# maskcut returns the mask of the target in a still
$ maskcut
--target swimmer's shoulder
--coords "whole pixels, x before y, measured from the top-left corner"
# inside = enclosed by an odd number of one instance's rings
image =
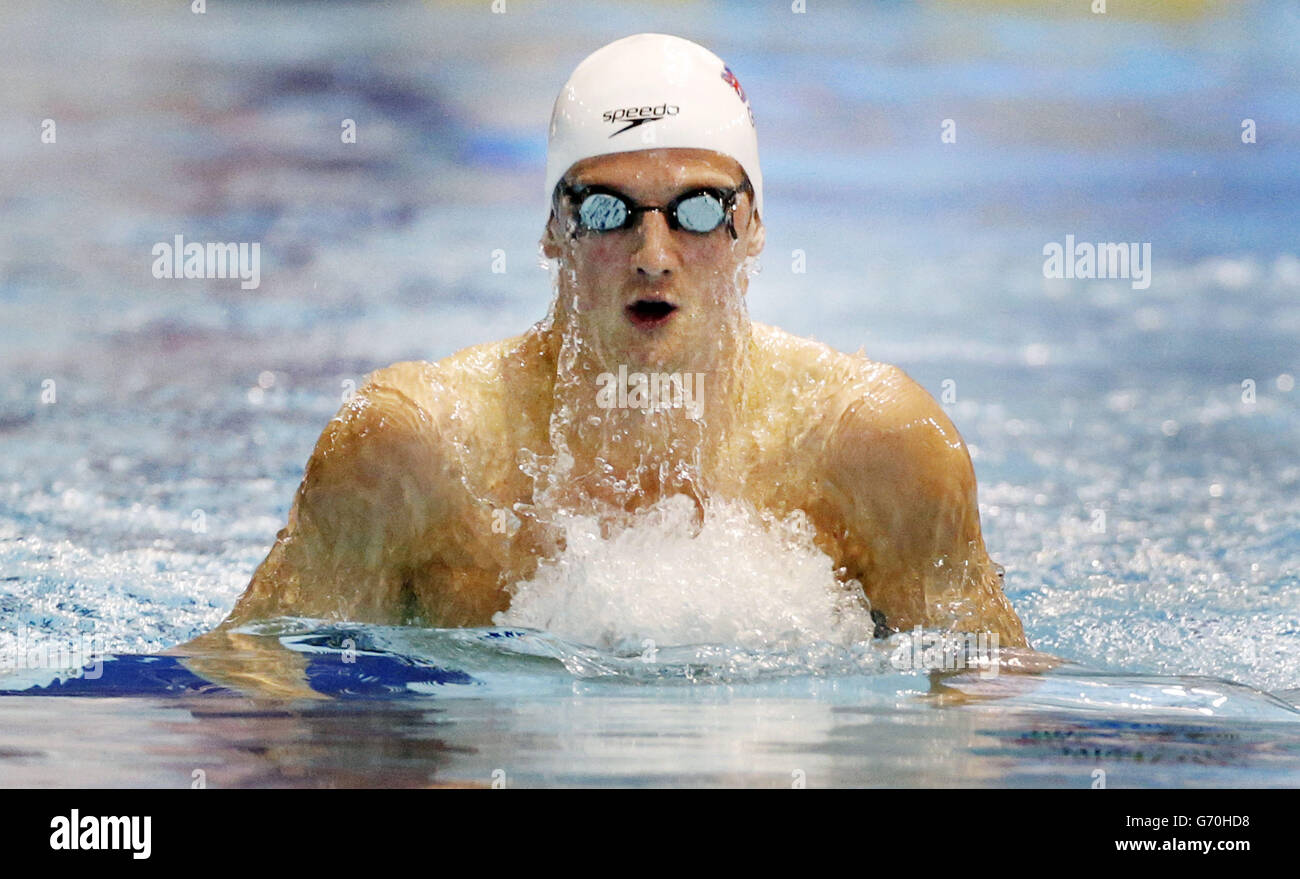
[[[884,468],[898,473],[941,480],[952,477],[963,483],[970,468],[968,453],[958,431],[935,398],[898,366],[870,359],[862,353],[846,354],[817,341],[798,337],[774,327],[754,323],[753,336],[764,381],[790,395],[789,405],[793,411],[806,410],[817,422],[830,467],[857,473]]]
[[[459,498],[466,453],[474,457],[476,471],[485,471],[488,482],[510,456],[497,448],[507,446],[520,418],[512,413],[508,375],[527,341],[523,336],[464,349],[440,361],[401,361],[371,372],[325,427],[308,462],[301,492],[321,514],[340,518],[348,510],[368,510],[367,516],[403,521],[403,533],[431,521],[452,508],[453,498]]]
[[[449,446],[472,447],[480,458],[477,466],[487,469],[496,458],[511,458],[515,446],[535,441],[536,431],[544,430],[549,394],[544,378],[546,371],[538,333],[531,331],[519,336],[469,347],[438,361],[402,361],[372,372],[332,422],[347,428],[346,433],[353,443],[365,443],[377,454],[394,445],[423,449],[427,457],[436,457]]]
[[[856,408],[866,416],[876,416],[882,428],[897,418],[910,418],[923,412],[933,414],[938,408],[930,394],[897,366],[868,358],[863,352],[848,354],[812,339],[797,336],[775,327],[754,323],[752,329],[756,367],[765,383],[786,388],[806,402],[815,400],[823,412],[829,405],[857,403]]]
[[[434,364],[420,361],[399,362],[370,373],[359,388],[349,396],[324,429],[308,462],[303,489],[342,497],[356,490],[373,490],[377,495],[394,491],[397,474],[424,474],[432,471],[431,463],[438,459],[437,449],[451,401],[440,398],[433,388]]]
[[[372,404],[377,403],[390,407],[423,409],[430,414],[458,412],[462,414],[500,402],[503,397],[517,397],[528,393],[536,382],[529,380],[538,373],[534,348],[539,346],[534,332],[468,347],[438,361],[401,361],[372,372],[357,393]]]

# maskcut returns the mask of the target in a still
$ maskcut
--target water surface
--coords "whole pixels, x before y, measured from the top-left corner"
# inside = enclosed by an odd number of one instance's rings
[[[555,91],[586,52],[627,32],[662,29],[702,41],[726,58],[755,104],[767,190],[768,247],[748,299],[752,318],[902,367],[940,399],[969,444],[979,480],[985,538],[1035,646],[1075,663],[1044,677],[939,682],[877,663],[773,660],[770,675],[680,674],[682,664],[735,668],[729,649],[667,668],[565,642],[558,657],[525,656],[433,631],[383,648],[381,661],[463,671],[477,681],[279,706],[215,691],[96,698],[0,696],[0,782],[15,785],[188,785],[199,768],[211,785],[653,784],[828,785],[1092,785],[1100,768],[1110,785],[1295,785],[1297,766],[1294,706],[1300,682],[1299,260],[1297,242],[1300,13],[1288,2],[1173,4],[1165,15],[1031,13],[1020,4],[884,4],[766,15],[746,5],[512,4],[508,16],[421,3],[221,4],[202,16],[145,4],[21,3],[0,24],[0,362],[0,653],[17,659],[29,645],[91,638],[114,655],[157,654],[210,628],[227,613],[282,526],[303,466],[322,427],[367,372],[401,359],[438,359],[471,344],[518,333],[545,313],[551,288],[537,261],[545,125]],[[262,285],[152,278],[150,247],[179,233],[191,240],[262,242]],[[1044,280],[1042,246],[1065,238],[1152,243],[1153,282]],[[358,120],[357,144],[339,142],[341,119]],[[39,143],[43,118],[57,121],[57,144]],[[939,142],[944,118],[956,120],[957,144]],[[1241,143],[1242,119],[1256,120],[1258,143]]]

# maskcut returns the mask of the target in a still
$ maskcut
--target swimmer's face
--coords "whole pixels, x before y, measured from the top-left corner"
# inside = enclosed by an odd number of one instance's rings
[[[754,213],[751,192],[738,192],[732,221],[738,237],[732,239],[725,222],[710,233],[671,228],[663,211],[641,212],[631,228],[569,236],[565,227],[576,206],[566,197],[560,200],[561,217],[551,216],[543,241],[545,256],[561,260],[561,297],[576,304],[576,325],[596,349],[631,366],[688,367],[696,358],[691,355],[717,346],[719,334],[735,329],[748,279],[741,266],[761,251],[765,237],[761,221]],[[692,149],[655,149],[590,158],[573,165],[563,181],[571,186],[602,186],[612,188],[639,205],[666,205],[684,192],[699,188],[738,189],[747,178],[736,160],[712,151]]]

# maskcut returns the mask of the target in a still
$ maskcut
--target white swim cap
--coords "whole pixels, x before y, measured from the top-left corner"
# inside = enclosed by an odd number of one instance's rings
[[[672,35],[643,33],[617,40],[593,52],[577,66],[555,101],[549,130],[546,181],[546,207],[549,220],[554,189],[574,163],[594,156],[658,148],[700,148],[728,155],[741,165],[753,186],[755,212],[762,213],[762,179],[759,165],[754,117],[739,81],[719,57],[694,42]]]

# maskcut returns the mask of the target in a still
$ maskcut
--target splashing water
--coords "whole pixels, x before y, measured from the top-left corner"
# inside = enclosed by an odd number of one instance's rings
[[[628,257],[577,246],[575,223],[570,219],[563,259],[547,262],[556,298],[541,331],[556,336],[556,372],[547,449],[521,451],[520,466],[534,481],[531,501],[515,508],[551,530],[553,548],[531,579],[513,585],[511,607],[493,618],[498,625],[530,627],[591,646],[631,655],[660,647],[709,644],[782,650],[814,644],[848,645],[871,639],[874,627],[861,584],[837,580],[832,560],[813,543],[813,527],[802,512],[780,521],[734,499],[742,482],[721,452],[743,409],[750,326],[743,293],[758,265],[740,240],[661,284],[642,286],[643,277],[603,276]],[[598,406],[595,391],[604,376],[639,370],[708,377],[709,397],[696,409],[642,411]],[[622,305],[637,296],[662,297],[682,307],[670,334],[644,335],[630,329]]]
[[[672,335],[631,338],[617,304],[612,322],[604,315],[621,295],[583,277],[577,266],[593,258],[580,248],[566,249],[564,258],[549,263],[555,297],[544,328],[559,335],[554,405],[549,426],[550,453],[524,450],[519,461],[534,483],[532,502],[515,508],[550,528],[555,547],[531,578],[510,587],[512,605],[492,618],[496,625],[532,628],[620,655],[653,655],[659,648],[713,645],[787,653],[811,647],[846,647],[871,641],[875,629],[866,595],[858,581],[841,582],[832,559],[815,544],[813,526],[800,510],[782,520],[734,498],[742,482],[719,454],[743,407],[750,325],[743,293],[758,264],[738,242],[690,281],[674,282],[666,296],[688,307]],[[699,411],[602,411],[593,407],[596,372],[621,369],[678,370],[709,376],[710,397]]]
[[[742,503],[706,502],[702,522],[697,522],[697,508],[690,498],[678,494],[655,503],[627,527],[605,538],[596,516],[574,516],[564,524],[565,547],[557,556],[543,563],[533,578],[516,586],[510,609],[494,616],[495,624],[542,629],[582,643],[628,654],[666,646],[712,643],[787,650],[819,642],[847,645],[871,639],[873,628],[867,600],[857,581],[837,581],[832,560],[813,543],[813,529],[801,512],[782,520],[759,516]]]

